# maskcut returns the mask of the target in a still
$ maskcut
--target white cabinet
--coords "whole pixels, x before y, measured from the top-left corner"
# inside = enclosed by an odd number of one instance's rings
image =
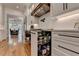
[[[56,16],[63,13],[63,3],[52,3],[51,6],[51,10],[52,16]]]
[[[79,3],[68,3],[68,9],[70,10],[74,10],[79,9]]]
[[[31,35],[31,55],[33,56],[37,56],[38,52],[36,51],[38,50],[37,46],[38,48],[37,43],[37,38],[38,36],[36,31],[30,31],[32,32]]]
[[[52,42],[53,42],[52,47],[53,51],[52,54],[56,56],[78,56],[79,54],[79,37],[73,36],[75,35],[72,36],[68,34],[69,35],[65,34],[60,34],[62,33],[57,34],[57,32],[55,33],[53,33],[52,39],[53,37]],[[71,34],[77,34],[75,32]],[[68,33],[72,33],[70,32],[65,32]],[[78,33],[77,35],[79,35]]]
[[[53,3],[52,2],[51,7],[52,16],[57,16],[64,13],[74,10],[79,9],[79,3]]]

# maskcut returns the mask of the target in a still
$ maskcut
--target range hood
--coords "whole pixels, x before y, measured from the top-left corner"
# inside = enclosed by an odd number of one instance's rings
[[[32,11],[31,15],[37,17],[39,17],[49,12],[50,10],[50,4],[46,3],[39,3],[36,8]]]

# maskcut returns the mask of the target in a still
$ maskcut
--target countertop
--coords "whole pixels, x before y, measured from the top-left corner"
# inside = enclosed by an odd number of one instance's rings
[[[56,30],[58,29],[53,29],[53,32],[74,32],[79,33],[79,30],[75,29],[62,29]]]

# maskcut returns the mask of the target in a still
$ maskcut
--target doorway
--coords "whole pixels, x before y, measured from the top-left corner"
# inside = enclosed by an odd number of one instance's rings
[[[8,47],[7,54],[6,55],[19,56],[26,56],[25,49],[24,48],[24,44],[23,46],[24,42],[24,21],[23,17],[12,15],[7,15],[7,22],[8,20],[7,24],[8,32],[7,30],[8,34],[7,32],[8,36]]]
[[[12,46],[18,44],[19,43],[23,43],[23,27],[24,29],[23,25],[23,21],[22,17],[11,15],[7,15],[8,23],[8,38],[9,36],[8,40],[8,44]]]
[[[25,35],[25,32],[27,34],[25,30],[25,19],[23,17],[11,15],[7,15],[7,17],[8,23],[7,21],[8,25],[8,28],[7,26],[8,30],[8,43],[9,49],[7,50],[11,51],[10,50],[12,51],[7,53],[11,53],[11,55],[16,56],[14,55],[19,56],[30,56],[31,54],[31,47],[30,38]],[[30,40],[27,39],[28,37],[29,39]]]

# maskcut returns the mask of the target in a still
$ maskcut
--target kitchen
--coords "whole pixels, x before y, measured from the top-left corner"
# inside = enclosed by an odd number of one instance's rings
[[[4,56],[6,55],[11,56],[9,55],[15,56],[19,55],[20,56],[78,56],[79,54],[79,39],[78,41],[79,37],[79,19],[78,21],[79,17],[79,3],[16,3],[12,4],[6,3],[7,4],[3,3],[5,4],[0,4],[0,14],[1,18],[0,23],[0,41],[3,43],[0,43],[1,44],[0,51],[0,55],[4,55]],[[10,49],[10,51],[6,52],[6,51]]]
[[[78,44],[78,38],[79,40],[78,33],[78,27],[79,29],[78,25],[79,27],[78,23],[79,25],[78,18],[79,14],[78,16],[79,11],[78,13],[79,9],[78,9],[79,7],[78,6],[79,4],[75,3],[53,3],[49,5],[49,9],[48,10],[51,9],[49,10],[51,11],[47,12],[48,13],[44,12],[41,13],[42,10],[46,8],[47,9],[47,7],[41,6],[43,7],[39,7],[39,4],[36,8],[38,10],[32,15],[37,17],[39,17],[34,19],[38,20],[37,25],[38,26],[34,26],[35,28],[31,31],[33,32],[32,35],[34,37],[30,37],[32,38],[31,44],[33,44],[31,48],[33,52],[33,55],[38,56],[36,55],[40,56],[46,56],[48,52],[51,53],[47,55],[50,56],[48,55],[52,56],[50,55],[55,56],[77,56],[79,55],[78,51],[79,53],[78,49],[79,49],[77,42]],[[47,32],[47,31],[51,32],[51,39],[49,40],[50,39],[46,39],[50,41],[50,42],[49,43],[51,44],[46,43],[50,46],[49,47],[44,45],[44,48],[43,46],[39,47],[39,42],[42,44],[44,44],[44,43],[46,40],[45,40],[47,36],[45,36],[46,34],[45,35],[43,33],[44,31]],[[40,12],[37,8],[38,6],[40,10]],[[42,37],[39,37],[40,36],[38,35],[43,35]],[[42,34],[39,34],[39,32],[42,32]],[[44,14],[45,15],[39,16],[42,14]],[[39,38],[40,38],[40,42],[39,39]],[[45,13],[47,14],[45,14],[43,13]],[[40,51],[40,55],[39,54]]]

